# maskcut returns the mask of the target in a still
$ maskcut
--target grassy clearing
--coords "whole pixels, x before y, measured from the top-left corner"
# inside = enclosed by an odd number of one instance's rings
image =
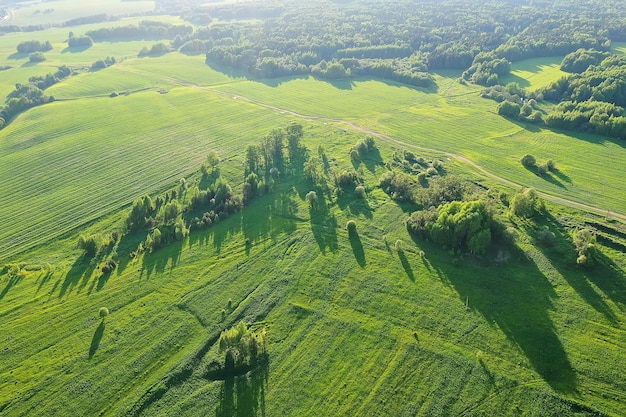
[[[510,75],[502,79],[502,83],[516,82],[522,87],[531,91],[544,87],[557,80],[562,77],[569,75],[560,69],[560,64],[563,57],[546,57],[544,58],[537,58],[524,60],[515,62]]]
[[[410,238],[401,222],[404,210],[379,190],[371,190],[366,203],[327,199],[328,209],[322,217],[312,216],[303,197],[311,184],[288,176],[275,193],[259,197],[252,205],[211,229],[191,235],[188,240],[134,260],[125,259],[110,277],[102,278],[97,266],[68,249],[65,259],[51,275],[35,270],[5,291],[0,302],[0,315],[7,324],[0,329],[4,359],[0,364],[0,406],[12,416],[40,413],[63,415],[79,413],[111,415],[262,415],[310,415],[311,410],[327,415],[462,415],[485,414],[576,415],[569,400],[615,416],[625,413],[626,396],[622,344],[626,280],[622,264],[610,273],[612,284],[598,278],[610,271],[603,269],[590,273],[573,267],[561,251],[569,247],[541,248],[533,245],[523,223],[515,246],[493,248],[511,251],[506,267],[466,257],[454,266],[447,251]],[[212,380],[205,369],[217,357],[215,334],[240,320],[268,329],[270,362],[255,374],[230,381]],[[356,137],[318,127],[307,128],[307,144],[311,149],[332,139],[333,151],[326,149],[333,167],[349,168],[346,151]],[[364,172],[366,187],[371,189],[385,168],[378,166]],[[358,243],[351,242],[343,226],[349,218],[358,222]],[[96,315],[102,305],[112,312],[102,326]],[[135,245],[127,240],[118,249],[122,257]],[[111,227],[109,221],[91,226],[93,231]],[[393,246],[400,238],[405,252],[401,256]]]

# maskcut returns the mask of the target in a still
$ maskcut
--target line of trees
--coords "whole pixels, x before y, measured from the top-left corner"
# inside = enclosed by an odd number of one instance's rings
[[[18,53],[46,52],[52,50],[53,48],[52,44],[48,40],[43,42],[35,40],[25,41],[19,43],[16,48]]]

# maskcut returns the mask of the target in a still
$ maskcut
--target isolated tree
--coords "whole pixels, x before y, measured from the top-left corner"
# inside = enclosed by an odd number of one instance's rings
[[[315,191],[311,191],[306,194],[306,201],[308,202],[311,209],[315,208],[317,206],[318,198],[317,194]]]
[[[594,234],[588,229],[585,228],[580,230],[573,232],[572,236],[574,245],[576,249],[578,255],[577,260],[577,264],[582,265],[592,265],[595,252],[595,246],[596,238]]]
[[[109,315],[109,311],[107,307],[101,307],[99,310],[99,317],[103,320]]]
[[[529,154],[525,154],[520,160],[523,166],[530,168],[535,167],[536,165],[536,159],[533,155]]]
[[[346,229],[347,229],[349,235],[351,236],[357,233],[357,225],[355,221],[353,220],[349,220],[346,225]]]

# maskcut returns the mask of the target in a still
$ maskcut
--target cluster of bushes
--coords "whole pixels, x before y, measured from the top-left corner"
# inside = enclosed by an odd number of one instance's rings
[[[90,48],[93,44],[93,39],[87,35],[83,35],[75,36],[73,32],[70,32],[68,38],[68,47],[73,48]]]
[[[455,201],[441,205],[437,209],[433,207],[412,213],[406,220],[407,227],[410,233],[418,236],[430,238],[434,242],[455,251],[467,250],[472,253],[480,254],[484,253],[491,242],[491,231],[492,217],[483,201]]]
[[[595,245],[596,239],[595,235],[588,229],[584,228],[573,232],[572,235],[574,245],[578,255],[576,261],[578,265],[589,266],[593,265],[596,253],[596,249]]]
[[[520,160],[521,164],[527,168],[535,170],[540,175],[544,175],[550,172],[554,172],[558,171],[556,164],[552,159],[548,159],[545,163],[541,164],[537,164],[536,158],[530,154],[525,154]]]
[[[383,174],[379,180],[379,184],[382,190],[393,199],[400,202],[407,202],[413,200],[413,189],[415,185],[415,182],[412,177],[405,173],[401,172],[388,171]]]
[[[366,138],[358,141],[350,150],[350,156],[353,161],[357,161],[360,159],[366,158],[370,152],[374,152],[378,150],[375,143],[375,139],[371,136],[367,136]]]
[[[101,268],[102,273],[105,274],[109,274],[114,271],[117,266],[117,262],[116,261],[112,259],[108,259]]]
[[[500,83],[499,77],[509,74],[511,70],[511,62],[504,58],[499,58],[493,53],[479,53],[475,57],[471,66],[463,72],[462,77],[465,80],[477,84],[487,86],[493,86]]]
[[[139,51],[138,55],[139,57],[150,56],[158,56],[166,54],[174,50],[170,46],[162,42],[160,42],[153,45],[149,48],[145,46]]]
[[[530,218],[538,214],[541,214],[545,212],[545,204],[543,200],[539,198],[537,193],[534,189],[528,188],[519,191],[512,197],[509,203],[510,213],[518,217],[525,218]]]
[[[626,138],[626,117],[623,116],[624,109],[611,103],[589,100],[590,101],[576,102],[568,101],[559,103],[544,119],[546,125],[552,127],[563,129],[593,133],[622,139]]]
[[[95,61],[91,66],[91,70],[94,71],[106,68],[115,64],[117,60],[113,57],[107,57],[104,59]]]
[[[42,62],[46,60],[46,59],[45,55],[41,52],[34,52],[30,54],[29,55],[29,62],[34,63]]]
[[[67,66],[62,65],[55,74],[48,74],[45,76],[35,76],[30,78],[28,84],[16,84],[16,89],[7,96],[6,105],[0,107],[0,128],[4,127],[9,120],[18,114],[34,106],[53,101],[53,97],[46,96],[42,90],[56,83],[70,75],[71,71]]]
[[[27,53],[42,52],[46,52],[52,50],[53,48],[52,44],[48,41],[43,42],[34,40],[29,41],[24,41],[19,43],[16,48],[18,53]]]
[[[221,332],[218,342],[219,352],[224,354],[224,370],[227,376],[234,376],[238,369],[253,367],[259,357],[266,354],[267,343],[266,340],[266,333],[264,329],[256,332],[251,331],[242,321],[235,326]]]

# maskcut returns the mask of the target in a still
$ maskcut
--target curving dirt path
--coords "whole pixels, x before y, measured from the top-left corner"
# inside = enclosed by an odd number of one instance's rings
[[[261,102],[239,95],[225,92],[209,87],[202,87],[189,83],[182,82],[180,83],[195,88],[213,91],[225,96],[245,101],[252,104],[277,111],[284,114],[288,114],[305,120],[326,122],[344,125],[355,131],[361,132],[395,144],[410,148],[439,154],[446,157],[457,160],[476,169],[484,177],[492,179],[501,184],[514,188],[522,188],[524,185],[510,180],[488,171],[483,167],[462,155],[454,153],[426,147],[409,143],[373,130],[373,129],[359,125],[357,122],[303,114]],[[626,224],[626,215],[598,207],[578,202],[537,190],[537,194],[548,201],[603,216],[607,215]]]
[[[241,100],[255,105],[276,111],[282,114],[288,114],[309,121],[318,121],[343,125],[354,131],[361,132],[403,147],[439,154],[446,157],[457,160],[472,167],[485,178],[491,179],[503,185],[514,188],[522,188],[525,184],[520,184],[488,171],[483,167],[462,155],[454,153],[412,144],[376,131],[352,121],[304,114],[255,100],[241,95],[225,92],[218,89],[220,84],[208,86],[201,86],[191,82],[167,76],[163,79],[179,85],[213,92],[229,98]],[[610,217],[626,224],[626,215],[595,206],[579,202],[537,190],[537,194],[546,200],[555,203],[598,215]]]

